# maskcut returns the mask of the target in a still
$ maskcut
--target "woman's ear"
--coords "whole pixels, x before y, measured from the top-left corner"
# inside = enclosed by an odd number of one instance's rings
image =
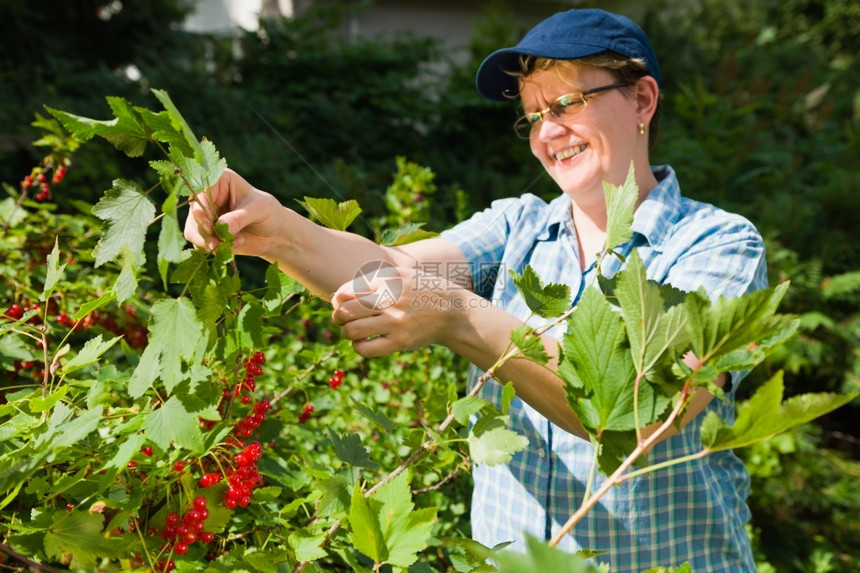
[[[644,76],[637,81],[636,89],[637,114],[642,122],[648,125],[656,110],[659,97],[659,87],[655,79],[651,76]]]

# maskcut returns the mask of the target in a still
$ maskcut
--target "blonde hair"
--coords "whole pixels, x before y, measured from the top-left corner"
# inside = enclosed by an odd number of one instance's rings
[[[579,66],[590,66],[610,70],[618,82],[630,82],[630,86],[619,88],[622,93],[629,97],[633,92],[633,85],[642,77],[649,75],[646,62],[643,58],[633,58],[622,56],[610,51],[606,51],[593,55],[571,60],[561,60],[525,55],[519,55],[519,70],[508,72],[519,81],[523,81],[534,73],[541,71],[556,71],[563,80],[567,81],[564,75],[566,71],[570,71]],[[662,109],[661,98],[658,98],[657,106],[649,124],[649,148],[654,148],[659,132],[659,121]],[[519,99],[519,93],[505,95],[513,99]]]

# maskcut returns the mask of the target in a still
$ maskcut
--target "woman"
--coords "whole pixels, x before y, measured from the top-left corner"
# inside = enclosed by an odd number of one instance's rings
[[[322,228],[282,205],[229,170],[210,191],[219,217],[235,237],[234,252],[273,261],[313,292],[332,301],[333,320],[362,356],[369,357],[441,343],[473,363],[470,379],[496,362],[509,342],[509,333],[531,314],[505,272],[532,265],[543,281],[570,285],[574,305],[586,286],[596,281],[595,255],[605,243],[607,215],[602,182],[623,184],[632,162],[639,191],[633,239],[620,250],[638,249],[651,279],[691,291],[703,286],[711,296],[737,296],[765,285],[764,248],[759,234],[746,219],[682,197],[671,167],[650,167],[649,154],[660,106],[660,70],[654,50],[642,30],[626,17],[592,9],[561,12],[538,24],[517,46],[492,53],[477,71],[477,89],[488,100],[519,100],[526,114],[515,126],[562,193],[549,204],[531,194],[500,201],[438,237],[398,247],[383,247],[356,235]],[[608,553],[597,558],[620,572],[689,563],[695,571],[751,571],[755,569],[746,532],[748,477],[742,464],[732,453],[722,453],[627,482],[612,490],[559,546],[569,551],[584,547]],[[545,368],[523,361],[511,361],[499,370],[496,379],[513,382],[518,396],[510,408],[511,427],[529,439],[529,447],[503,466],[475,466],[472,524],[475,539],[489,546],[512,540],[514,549],[524,547],[525,533],[549,540],[580,504],[592,457],[592,448],[574,412],[567,405],[561,381]],[[700,449],[698,423],[687,423],[678,434],[665,437],[651,452],[653,462]],[[364,264],[380,261],[397,279],[402,292],[380,304],[384,279],[370,283],[371,292],[357,292],[356,271]],[[211,249],[217,244],[208,209],[194,204],[186,224],[186,237],[198,247]],[[701,390],[694,396],[685,423],[714,410],[727,420],[733,418],[733,406]],[[544,336],[546,350],[555,359],[559,329]],[[483,398],[498,402],[502,391],[497,383],[483,388]],[[611,276],[621,264],[610,256],[599,271]],[[467,264],[472,272],[465,280],[445,269],[462,269]],[[481,278],[486,270],[500,278],[491,285]]]

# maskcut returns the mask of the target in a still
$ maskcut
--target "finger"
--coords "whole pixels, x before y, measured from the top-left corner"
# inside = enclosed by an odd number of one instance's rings
[[[383,317],[378,316],[370,316],[350,321],[340,327],[341,336],[348,340],[360,340],[387,335],[388,333]]]
[[[348,323],[353,321],[378,315],[379,313],[358,296],[347,300],[339,301],[332,313],[332,321],[337,326],[343,326]]]

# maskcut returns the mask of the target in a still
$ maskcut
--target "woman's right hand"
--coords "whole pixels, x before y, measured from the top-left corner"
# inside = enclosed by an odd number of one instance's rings
[[[215,234],[215,221],[226,224],[230,232],[234,236],[233,249],[234,254],[258,256],[265,258],[272,251],[274,240],[282,227],[285,210],[276,198],[270,194],[255,188],[237,173],[226,168],[219,180],[205,192],[199,193],[190,203],[190,208],[185,224],[184,237],[197,248],[213,251],[221,241]]]

